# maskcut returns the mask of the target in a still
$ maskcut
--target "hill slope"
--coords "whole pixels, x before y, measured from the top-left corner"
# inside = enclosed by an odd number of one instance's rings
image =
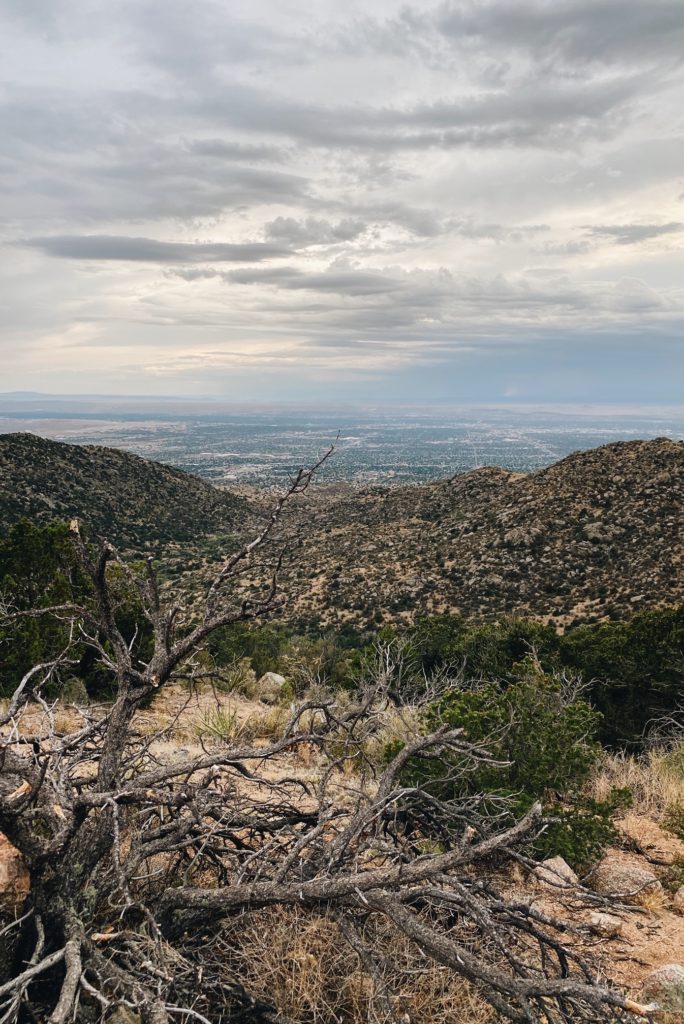
[[[435,484],[388,489],[313,488],[285,528],[295,530],[298,539],[289,545],[293,557],[282,573],[289,617],[358,626],[410,619],[423,613],[458,612],[479,618],[521,613],[564,625],[684,600],[684,443],[660,439],[615,444],[574,454],[540,472],[524,476],[488,466]],[[182,472],[114,449],[62,444],[27,434],[0,435],[0,531],[24,514],[37,521],[77,516],[124,549],[135,550],[173,541],[178,571],[207,573],[225,545],[214,543],[216,536],[253,531],[256,515],[270,507],[272,499],[265,495],[249,501]]]
[[[388,490],[372,489],[319,507],[308,537],[303,560],[291,570],[296,612],[304,616],[322,612],[328,622],[359,622],[396,620],[430,612],[458,611],[471,615],[529,614],[562,624],[684,600],[684,443],[659,439],[619,443],[572,455],[540,472],[523,476],[487,466],[439,483]]]
[[[41,523],[56,518],[80,517],[97,535],[104,536],[125,549],[138,549],[161,542],[195,540],[218,531],[227,532],[237,527],[247,510],[246,500],[217,489],[199,478],[119,450],[96,446],[78,446],[44,439],[28,433],[0,434],[0,530],[4,530],[23,515]]]

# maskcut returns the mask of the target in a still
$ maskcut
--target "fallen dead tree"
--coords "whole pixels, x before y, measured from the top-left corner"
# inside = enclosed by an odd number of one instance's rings
[[[404,765],[416,758],[442,761],[444,773],[467,773],[490,756],[454,729],[412,739],[381,771],[367,763],[365,775],[339,778],[346,760],[363,758],[363,740],[391,696],[382,674],[346,703],[326,694],[294,707],[279,736],[265,744],[227,743],[187,756],[160,757],[153,736],[138,735],[133,719],[141,704],[173,679],[202,671],[198,656],[207,638],[220,626],[269,614],[278,607],[277,559],[264,593],[250,602],[232,597],[234,580],[259,552],[269,550],[287,504],[308,487],[327,454],[315,466],[299,473],[257,538],[231,556],[208,588],[200,615],[163,599],[152,564],[142,579],[131,572],[109,543],[92,553],[73,523],[73,541],[96,596],[96,609],[66,605],[39,611],[70,621],[73,643],[88,644],[113,680],[115,700],[102,711],[83,710],[79,728],[64,728],[41,687],[70,660],[71,645],[58,659],[27,672],[0,718],[0,828],[20,851],[30,872],[31,890],[19,919],[4,930],[14,941],[14,969],[0,981],[0,1022],[106,1020],[123,1013],[146,1024],[284,1020],[277,1006],[252,994],[239,972],[225,970],[225,923],[263,908],[290,907],[333,918],[375,985],[375,1020],[399,1021],[395,992],[388,985],[387,950],[373,944],[376,921],[383,919],[426,957],[470,982],[505,1020],[528,1022],[627,1020],[633,1007],[620,992],[598,981],[594,971],[565,941],[573,926],[543,915],[527,903],[509,901],[490,883],[490,864],[512,858],[544,826],[538,805],[514,825],[487,794],[444,800],[402,782]],[[114,565],[136,586],[153,640],[151,658],[141,663],[117,626],[109,566]],[[318,750],[322,769],[314,785],[282,770],[283,757],[304,746]],[[44,728],[28,736],[21,729],[22,713],[37,702],[42,707]]]

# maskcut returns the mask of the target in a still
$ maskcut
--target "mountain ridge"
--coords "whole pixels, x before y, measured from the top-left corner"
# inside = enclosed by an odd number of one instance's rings
[[[424,614],[457,613],[482,620],[507,614],[530,615],[562,628],[574,622],[626,616],[637,610],[684,601],[684,443],[661,437],[655,440],[618,442],[572,454],[540,471],[524,474],[489,465],[431,483],[389,488],[342,489],[322,484],[309,491],[284,524],[279,539],[289,551],[282,576],[289,618],[332,626],[366,627],[407,621]],[[140,551],[172,543],[179,572],[202,577],[210,573],[225,550],[225,534],[245,536],[273,501],[269,493],[246,496],[219,489],[197,477],[116,449],[64,444],[29,434],[0,435],[0,530],[25,515],[39,522],[76,516],[126,550]]]
[[[684,443],[663,439],[621,442],[571,454],[553,465],[526,475],[495,467],[482,467],[437,483],[384,490],[374,488],[320,509],[306,546],[310,563],[305,573],[293,571],[297,612],[307,616],[316,602],[329,622],[394,621],[429,613],[456,612],[484,618],[507,613],[534,616],[564,626],[574,621],[626,614],[642,608],[684,600]],[[307,597],[307,581],[315,580],[315,602]]]
[[[54,519],[81,518],[96,534],[107,538],[125,550],[139,550],[158,543],[193,541],[218,531],[232,531],[249,509],[244,498],[217,489],[207,482],[182,471],[118,449],[92,445],[83,446],[50,440],[27,432],[0,435],[0,530],[5,530],[18,519],[25,516],[41,523]]]

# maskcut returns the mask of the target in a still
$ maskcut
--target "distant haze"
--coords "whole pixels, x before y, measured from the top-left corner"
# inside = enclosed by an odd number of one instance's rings
[[[684,376],[684,5],[681,0],[353,0],[347,2],[184,0],[0,0],[0,247],[0,352],[4,390],[330,403],[594,403],[675,404],[682,400]]]
[[[300,466],[311,463],[332,441],[337,445],[334,457],[326,465],[320,482],[392,485],[438,479],[488,464],[526,473],[542,468],[574,452],[614,442],[667,436],[675,440],[684,440],[684,407],[484,405],[472,406],[367,405],[227,402],[194,399],[49,396],[0,394],[0,433],[28,432],[73,444],[95,444],[118,448],[191,472],[220,485],[281,486]]]

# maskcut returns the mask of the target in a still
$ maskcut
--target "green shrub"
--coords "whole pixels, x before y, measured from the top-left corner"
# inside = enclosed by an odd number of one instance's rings
[[[606,847],[615,841],[617,834],[614,818],[632,803],[630,790],[614,789],[607,800],[601,801],[576,797],[569,808],[549,808],[556,820],[549,824],[544,832],[532,845],[535,855],[542,859],[560,855],[575,869],[585,869],[601,857]]]
[[[70,703],[80,707],[86,706],[89,702],[87,690],[84,681],[76,676],[69,676],[62,683],[60,696],[66,703]]]
[[[664,823],[666,828],[670,832],[680,840],[684,842],[684,798],[682,802],[671,805],[667,810]]]
[[[599,729],[600,741],[612,746],[639,745],[652,720],[676,707],[684,694],[684,608],[684,604],[675,607],[643,611],[626,620],[577,625],[559,636],[553,628],[531,620],[504,618],[497,622],[474,624],[458,616],[441,615],[420,619],[408,632],[408,638],[424,671],[428,674],[445,665],[462,668],[468,677],[511,681],[516,678],[516,664],[533,651],[546,668],[554,671],[569,670],[590,683],[589,699],[603,714]]]
[[[573,867],[582,868],[594,860],[614,837],[612,819],[628,797],[617,793],[603,804],[585,799],[582,790],[602,750],[596,738],[600,717],[571,680],[543,673],[535,662],[527,659],[516,667],[519,677],[508,685],[490,683],[473,688],[453,688],[431,707],[425,718],[425,728],[430,731],[443,724],[463,729],[465,738],[486,748],[499,764],[482,764],[468,773],[446,773],[443,763],[415,759],[407,766],[405,782],[425,785],[443,799],[488,792],[494,800],[506,799],[511,820],[523,814],[537,799],[542,801],[545,813],[555,819],[535,843],[531,852],[543,858],[560,853]],[[396,743],[385,752],[389,758],[401,745]]]
[[[463,729],[470,742],[484,743],[496,759],[507,763],[503,769],[486,769],[487,774],[496,771],[507,790],[538,799],[550,791],[565,793],[579,790],[586,780],[601,748],[595,738],[601,716],[583,697],[567,687],[560,677],[542,673],[529,661],[520,665],[521,677],[505,687],[493,682],[474,689],[453,689],[446,694],[430,709],[427,723],[433,728],[441,724]]]

